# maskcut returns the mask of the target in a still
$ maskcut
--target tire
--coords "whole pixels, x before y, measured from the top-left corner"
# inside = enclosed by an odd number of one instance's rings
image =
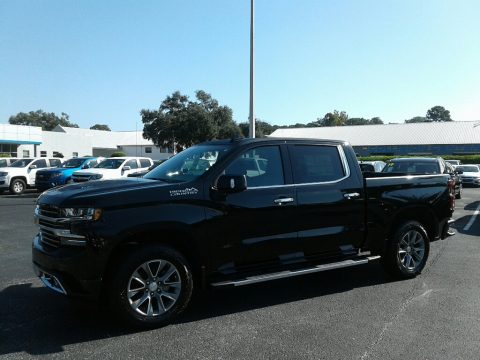
[[[463,186],[461,185],[460,184],[458,192],[455,196],[456,199],[460,199],[462,198]]]
[[[142,328],[156,328],[167,324],[186,308],[192,296],[193,288],[193,277],[187,260],[177,251],[169,247],[161,245],[149,245],[138,249],[119,262],[118,268],[110,283],[109,297],[110,303],[119,316],[132,325]]]
[[[65,183],[66,185],[71,184],[73,184],[74,183],[72,179],[73,178],[68,178]]]
[[[17,195],[18,195],[22,194],[25,190],[26,188],[26,184],[24,180],[20,179],[15,179],[11,181],[10,188],[9,188],[11,193]]]
[[[396,278],[403,279],[413,278],[422,272],[427,260],[430,246],[429,239],[427,233],[421,224],[415,221],[409,221],[400,225],[393,236],[388,243],[386,251],[382,259],[382,264],[386,272]]]

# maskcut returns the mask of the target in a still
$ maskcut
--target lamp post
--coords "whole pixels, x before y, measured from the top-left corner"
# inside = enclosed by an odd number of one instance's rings
[[[249,117],[249,138],[255,138],[255,124],[254,101],[254,0],[251,0],[251,12],[250,35],[250,94]]]

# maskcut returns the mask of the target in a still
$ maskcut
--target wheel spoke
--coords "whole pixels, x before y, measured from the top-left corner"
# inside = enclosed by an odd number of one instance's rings
[[[173,301],[176,301],[178,297],[178,295],[177,294],[165,291],[162,291],[161,296],[163,296]]]
[[[131,305],[134,309],[138,311],[138,309],[150,296],[148,292],[147,292],[139,299],[131,304]]]
[[[151,316],[153,315],[153,311],[152,300],[151,296],[148,296],[148,301],[147,316]]]
[[[171,282],[167,282],[167,281],[171,276],[177,272],[176,268],[172,266],[167,272],[166,274],[162,276],[160,280],[164,282],[165,284],[176,283],[179,281]]]
[[[166,312],[166,309],[160,294],[156,294],[155,297],[157,300],[159,307],[159,311],[164,312]]]

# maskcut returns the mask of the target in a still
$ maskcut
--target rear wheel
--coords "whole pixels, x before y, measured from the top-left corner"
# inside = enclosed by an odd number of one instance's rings
[[[20,179],[13,179],[10,185],[10,192],[13,194],[18,195],[22,194],[25,190],[26,188],[26,184],[24,180]]]
[[[168,323],[186,308],[192,295],[193,287],[193,277],[188,262],[180,253],[173,249],[162,245],[150,245],[141,248],[121,261],[117,272],[112,281],[110,293],[110,299],[111,303],[120,316],[128,322],[138,327],[149,328],[159,327]]]
[[[382,259],[382,263],[386,271],[393,276],[397,278],[412,278],[421,273],[427,261],[429,252],[429,241],[427,233],[421,224],[415,221],[409,221],[401,225],[395,233],[389,242],[385,253]]]

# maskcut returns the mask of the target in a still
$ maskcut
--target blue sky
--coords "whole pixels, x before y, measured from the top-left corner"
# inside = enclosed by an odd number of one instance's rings
[[[193,97],[195,90],[202,89],[212,94],[221,104],[231,106],[236,122],[247,121],[249,101],[249,0],[154,0],[150,1],[64,0],[0,0],[0,123],[7,123],[9,115],[40,109],[59,114],[66,111],[72,121],[83,127],[105,122],[114,130],[142,129],[139,110],[157,108],[164,98],[176,90]],[[380,117],[386,122],[401,122],[416,115],[423,116],[431,106],[442,105],[449,109],[454,120],[480,120],[480,1],[476,0],[256,0],[256,80],[256,117],[280,125],[310,122],[335,109],[346,111],[350,117]]]

